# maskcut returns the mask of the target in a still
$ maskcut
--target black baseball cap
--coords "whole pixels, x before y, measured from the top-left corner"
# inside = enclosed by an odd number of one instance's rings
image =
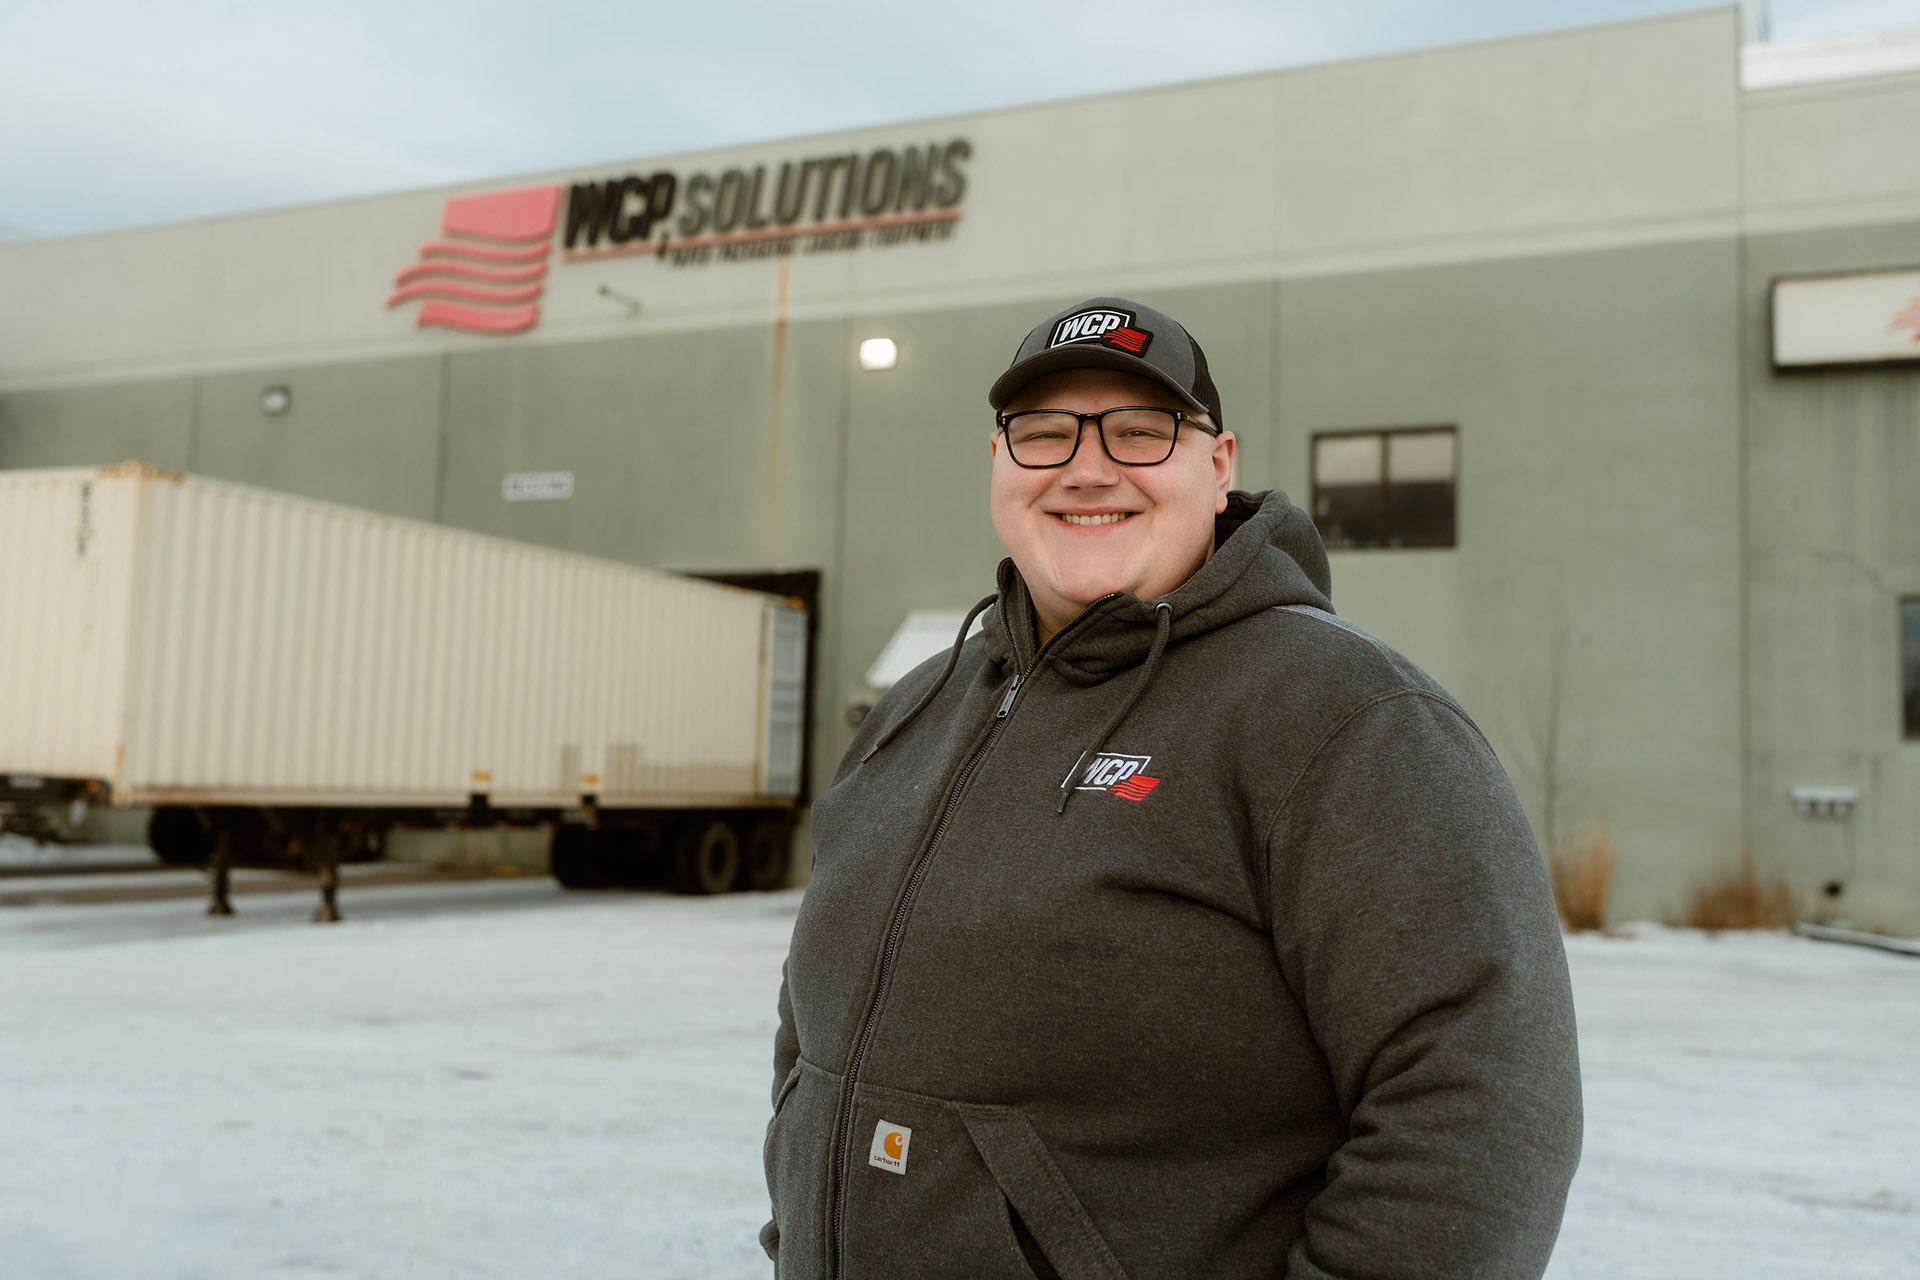
[[[1032,380],[1060,370],[1079,368],[1109,368],[1154,379],[1175,392],[1193,408],[1207,412],[1215,424],[1223,426],[1219,396],[1200,346],[1182,326],[1162,312],[1135,301],[1117,297],[1095,297],[1053,314],[1032,330],[1021,343],[1010,366],[995,382],[989,392],[990,406],[999,411]]]

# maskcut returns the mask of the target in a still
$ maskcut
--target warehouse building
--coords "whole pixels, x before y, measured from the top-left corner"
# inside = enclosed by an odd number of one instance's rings
[[[1335,607],[1412,656],[1458,696],[1501,753],[1542,835],[1570,842],[1604,826],[1619,851],[1612,916],[1677,918],[1699,888],[1741,865],[1789,883],[1810,915],[1920,931],[1920,200],[1920,41],[1891,38],[1839,46],[1745,46],[1732,8],[503,180],[0,248],[0,468],[130,459],[651,566],[707,571],[819,568],[823,575],[812,771],[823,785],[873,692],[868,669],[912,611],[961,609],[989,590],[1000,552],[986,519],[987,387],[1035,318],[1089,294],[1135,295],[1182,318],[1206,347],[1239,448],[1241,487],[1281,487],[1314,510],[1332,551]]]

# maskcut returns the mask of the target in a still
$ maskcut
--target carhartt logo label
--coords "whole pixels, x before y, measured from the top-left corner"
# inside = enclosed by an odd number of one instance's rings
[[[1160,781],[1159,777],[1146,776],[1143,771],[1152,756],[1102,753],[1094,757],[1082,772],[1075,790],[1088,791],[1105,791],[1132,801],[1142,801]]]
[[[1133,324],[1135,318],[1131,313],[1104,309],[1095,309],[1074,314],[1063,319],[1058,323],[1048,343],[1049,349],[1077,342],[1098,341],[1108,334]]]
[[[911,1134],[911,1129],[882,1120],[877,1124],[870,1152],[869,1165],[892,1172],[904,1175]]]

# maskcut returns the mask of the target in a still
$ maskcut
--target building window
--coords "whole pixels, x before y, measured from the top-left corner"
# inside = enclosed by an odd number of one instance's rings
[[[1457,431],[1451,426],[1317,433],[1312,440],[1313,517],[1326,546],[1331,549],[1378,547],[1453,547],[1456,543]]]
[[[1920,597],[1911,597],[1901,600],[1902,709],[1903,737],[1909,740],[1920,740]]]

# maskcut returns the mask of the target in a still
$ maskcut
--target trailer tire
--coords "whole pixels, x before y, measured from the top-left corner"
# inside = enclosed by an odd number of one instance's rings
[[[554,829],[550,848],[550,869],[557,882],[567,889],[596,889],[609,887],[610,877],[597,833],[582,824],[565,822]]]
[[[791,861],[792,829],[790,823],[780,817],[769,816],[752,823],[745,837],[739,885],[744,890],[760,892],[775,890],[784,887]]]
[[[147,844],[159,860],[167,865],[201,867],[208,865],[213,845],[213,832],[192,809],[182,806],[163,806],[156,809],[150,817],[147,829]]]
[[[713,894],[727,891],[733,887],[741,866],[741,842],[732,825],[723,819],[715,818],[707,821],[690,821],[682,826],[675,844],[673,887],[676,892],[687,894]]]

